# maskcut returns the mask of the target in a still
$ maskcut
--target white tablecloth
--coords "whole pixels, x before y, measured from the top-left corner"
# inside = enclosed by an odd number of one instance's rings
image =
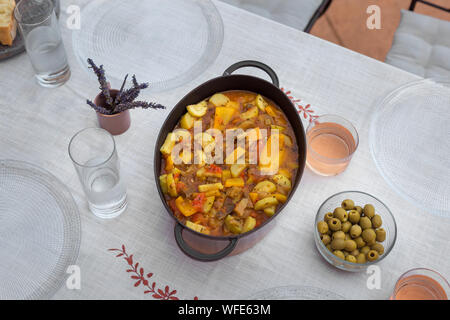
[[[78,264],[81,270],[81,290],[72,290],[62,287],[53,298],[60,299],[152,299],[152,294],[144,294],[145,288],[130,277],[126,261],[107,249],[124,247],[146,273],[153,273],[149,284],[156,282],[156,289],[178,290],[173,295],[183,299],[244,298],[264,289],[288,285],[306,285],[320,287],[354,299],[384,299],[389,296],[396,280],[403,272],[415,267],[429,267],[450,277],[450,242],[448,236],[450,221],[415,208],[390,189],[376,169],[369,151],[368,130],[374,101],[399,85],[418,79],[416,76],[296,30],[222,3],[216,3],[224,21],[225,37],[221,52],[214,64],[203,74],[189,84],[171,91],[153,95],[143,92],[143,99],[155,100],[169,107],[166,111],[132,110],[132,125],[129,131],[116,138],[123,175],[128,185],[129,207],[125,213],[112,221],[100,220],[88,211],[85,197],[67,152],[67,146],[72,135],[83,127],[96,126],[96,114],[85,104],[85,98],[96,96],[98,85],[77,63],[71,49],[71,31],[64,27],[65,8],[74,1],[62,1],[62,31],[72,70],[72,77],[66,85],[56,89],[45,89],[36,84],[28,57],[24,54],[0,63],[0,157],[28,161],[47,169],[67,184],[78,204],[82,219],[82,238]],[[333,113],[343,116],[355,124],[360,134],[360,145],[348,169],[337,177],[320,177],[306,169],[300,185],[291,201],[277,219],[275,228],[256,246],[242,254],[211,263],[194,262],[179,250],[173,237],[173,221],[167,214],[157,194],[152,164],[155,139],[163,121],[177,101],[199,84],[222,73],[232,63],[247,59],[260,60],[275,69],[284,88],[291,90],[304,106],[309,103],[316,114]],[[390,255],[379,264],[382,272],[381,289],[369,290],[366,285],[368,275],[364,273],[347,273],[336,269],[325,262],[316,249],[313,238],[314,218],[319,205],[329,196],[342,190],[360,190],[373,194],[385,202],[395,215],[398,226],[398,240]]]

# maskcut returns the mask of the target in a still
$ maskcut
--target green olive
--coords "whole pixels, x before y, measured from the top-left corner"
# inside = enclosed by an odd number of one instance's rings
[[[360,206],[355,206],[355,210],[361,215],[363,212],[363,208]]]
[[[379,256],[378,252],[374,250],[370,250],[367,254],[367,260],[372,261],[373,261],[377,260]]]
[[[345,260],[345,256],[343,252],[339,250],[335,250],[334,252],[333,250],[333,254],[338,257],[344,260]]]
[[[347,257],[349,254],[347,251],[343,251],[344,256]]]
[[[370,243],[372,243],[376,238],[376,234],[374,230],[372,229],[364,229],[361,235],[364,241],[369,244]]]
[[[341,230],[345,233],[349,232],[350,228],[351,228],[352,224],[350,221],[346,221],[342,223],[341,226]]]
[[[345,240],[343,239],[335,239],[331,241],[331,248],[335,250],[341,250],[345,248]]]
[[[364,246],[360,248],[360,252],[364,254],[366,254],[370,251],[370,247],[368,246]]]
[[[381,227],[382,223],[382,220],[380,215],[376,214],[372,217],[372,219],[371,220],[373,228],[377,228]]]
[[[348,213],[341,207],[339,207],[335,209],[333,213],[334,217],[338,219],[342,222],[344,222],[348,220]]]
[[[327,244],[331,243],[331,237],[329,235],[325,234],[321,234],[321,236],[320,236],[322,241],[324,244],[325,245],[329,245]]]
[[[383,245],[379,243],[375,243],[375,244],[371,246],[371,250],[373,250],[377,251],[379,255],[382,255],[384,252],[384,247]]]
[[[329,229],[333,231],[339,231],[341,228],[341,222],[340,220],[336,218],[333,218],[328,221],[328,223]]]
[[[329,222],[327,221],[331,219],[334,217],[332,212],[329,212],[325,214],[324,219],[325,222]]]
[[[345,260],[349,262],[356,263],[357,263],[357,261],[356,257],[352,255],[347,255],[349,256],[346,256]]]
[[[360,236],[362,232],[362,228],[358,225],[353,225],[350,229],[350,234],[352,238],[356,238]]]
[[[366,246],[366,242],[363,240],[361,236],[358,237],[353,240],[356,242],[357,246],[357,248],[361,248],[365,246]]]
[[[349,221],[354,224],[358,223],[360,220],[360,214],[359,212],[355,210],[351,210],[350,212],[349,210],[348,217]]]
[[[355,250],[356,248],[357,250],[357,245],[355,241],[353,240],[345,240],[345,250],[349,252],[351,252]]]
[[[371,247],[373,245],[377,243],[376,240],[377,239],[371,239],[373,240],[368,240],[366,243],[367,245]]]
[[[345,233],[342,231],[337,231],[333,233],[332,236],[332,240],[337,239],[345,239]]]
[[[367,217],[366,218],[365,216],[360,218],[359,224],[363,230],[371,228],[372,226],[371,220]]]
[[[360,251],[357,249],[356,249],[352,251],[351,250],[350,254],[356,257],[360,254]]]
[[[349,233],[345,233],[345,238],[343,239],[348,240],[352,240],[352,239]]]
[[[362,264],[366,263],[366,255],[362,253],[358,254],[356,257],[357,263]]]
[[[363,211],[365,216],[369,218],[372,218],[375,214],[375,210],[373,205],[371,204],[366,204],[364,207]]]
[[[317,230],[318,228],[319,233],[324,234],[328,232],[329,228],[328,229],[328,224],[324,221],[319,221],[317,225]]]
[[[346,210],[352,210],[354,207],[354,201],[350,199],[348,199],[344,200],[341,204],[342,208]]]
[[[326,247],[330,252],[333,252],[333,249],[331,248],[331,244],[327,244]]]
[[[376,241],[381,242],[385,241],[386,237],[386,231],[382,228],[380,228],[375,231],[376,233]]]

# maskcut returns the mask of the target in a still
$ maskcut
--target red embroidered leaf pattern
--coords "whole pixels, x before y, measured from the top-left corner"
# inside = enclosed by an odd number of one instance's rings
[[[126,262],[131,267],[125,271],[128,273],[134,273],[131,275],[131,279],[138,280],[134,283],[134,287],[138,287],[142,285],[145,287],[144,294],[148,294],[151,293],[154,299],[169,300],[179,300],[179,298],[175,296],[178,290],[170,290],[169,286],[165,285],[164,290],[160,288],[156,289],[156,282],[152,282],[151,287],[147,279],[152,277],[154,273],[149,273],[145,274],[144,268],[142,267],[138,269],[140,263],[136,262],[133,266],[133,254],[128,255],[124,245],[122,245],[122,249],[117,249],[113,248],[107,250],[110,251],[117,252],[116,257],[122,257]],[[198,296],[194,296],[194,300],[198,300]]]
[[[311,109],[311,105],[309,104],[308,104],[304,106],[300,104],[301,100],[299,99],[294,98],[290,90],[286,90],[286,89],[282,87],[281,89],[288,97],[294,104],[298,109],[298,113],[305,119],[309,119],[309,123],[310,123],[314,121],[319,117],[317,115],[313,115],[314,111],[314,110]]]

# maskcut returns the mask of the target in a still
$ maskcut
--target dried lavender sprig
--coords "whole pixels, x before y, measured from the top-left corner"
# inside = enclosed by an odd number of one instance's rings
[[[136,79],[135,75],[133,75],[132,78],[133,83],[133,87],[123,92],[120,96],[119,102],[115,107],[113,111],[113,113],[120,112],[118,107],[120,104],[131,103],[139,96],[141,88],[142,89],[148,88],[149,84],[145,83],[139,84]]]
[[[131,90],[136,89],[134,90],[138,90],[138,92],[143,89],[144,89],[148,88],[149,84],[148,83],[144,83],[140,84],[138,83],[135,75],[133,75],[132,78],[133,88],[129,89]]]
[[[87,61],[90,66],[90,68],[92,68],[96,74],[100,85],[100,89],[104,96],[106,100],[106,103],[113,108],[113,100],[110,94],[109,86],[108,86],[105,75],[105,70],[103,69],[103,65],[99,65],[101,66],[99,67],[96,66],[92,59],[88,58]]]
[[[128,75],[127,73],[123,81],[123,82],[119,91],[119,93],[123,92],[124,87],[126,83],[128,76]]]
[[[114,103],[116,107],[120,102],[121,95],[123,91],[125,85],[128,77],[128,74],[127,74],[124,79],[120,89],[116,97]]]
[[[119,98],[120,103],[132,102],[133,101],[139,96],[140,92],[139,88],[137,91],[134,87],[121,92],[123,93],[120,96],[120,100]]]
[[[141,90],[144,89],[148,88],[149,84],[147,83],[137,84],[136,82],[137,85],[129,89],[124,91],[120,96],[120,100],[122,103],[127,102],[133,102],[139,95]]]
[[[165,109],[165,106],[162,105],[157,103],[151,102],[137,101],[133,101],[135,102],[128,102],[119,104],[116,108],[117,112],[120,112],[131,109],[138,108],[149,109],[147,108],[156,109]]]
[[[109,115],[111,114],[111,110],[109,110],[103,107],[99,106],[98,106],[91,101],[90,100],[86,100],[87,104],[91,106],[94,110],[102,114]]]
[[[136,79],[136,77],[134,74],[132,77],[132,80],[134,87],[138,87],[139,85]]]

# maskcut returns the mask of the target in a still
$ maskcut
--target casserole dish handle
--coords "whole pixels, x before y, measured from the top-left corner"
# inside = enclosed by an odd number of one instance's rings
[[[225,257],[231,253],[237,245],[238,239],[236,238],[230,239],[230,243],[223,249],[217,253],[207,254],[197,251],[190,247],[184,240],[182,234],[184,226],[177,222],[174,229],[175,239],[180,249],[187,255],[192,258],[197,260],[206,262],[219,260]]]
[[[246,61],[241,61],[234,64],[229,67],[224,71],[223,76],[227,76],[232,74],[232,73],[238,69],[246,67],[255,67],[260,69],[267,73],[270,77],[274,86],[279,87],[279,81],[278,77],[273,69],[267,65],[263,63],[257,61],[251,60],[244,60]]]

